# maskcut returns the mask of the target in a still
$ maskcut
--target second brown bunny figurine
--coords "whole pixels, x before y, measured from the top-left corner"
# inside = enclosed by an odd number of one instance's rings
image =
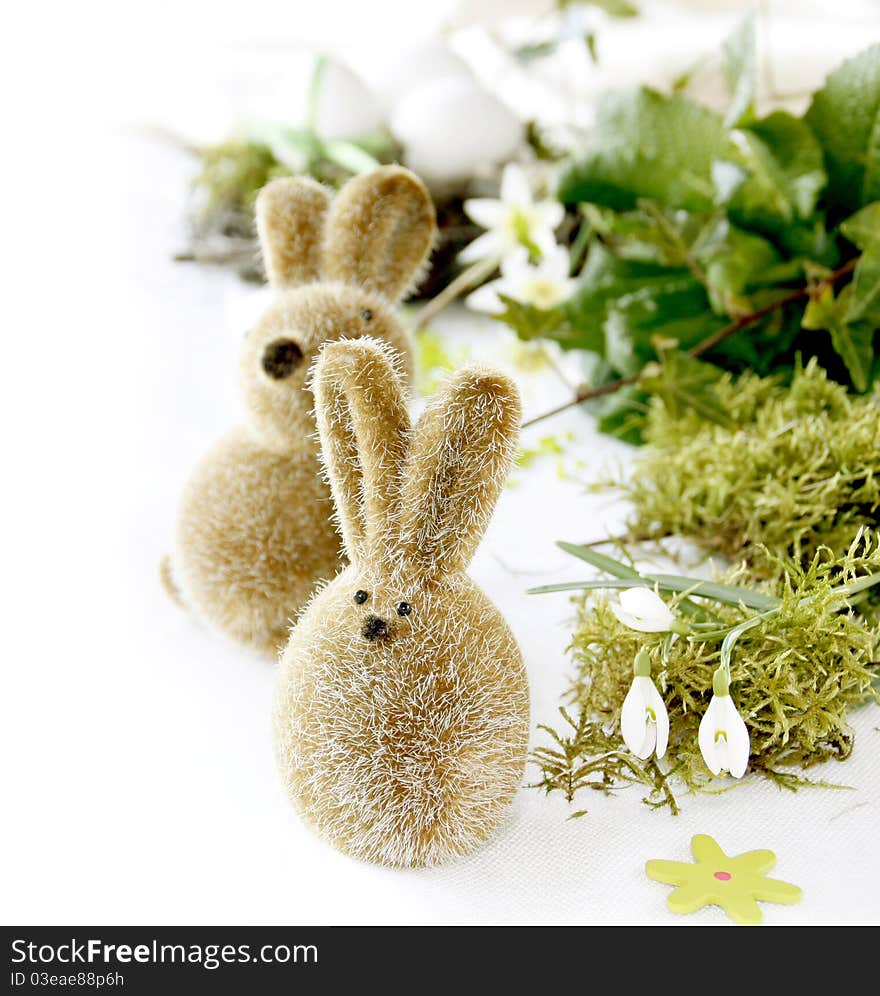
[[[245,339],[240,362],[240,381],[248,416],[247,423],[220,439],[199,463],[185,489],[180,506],[173,554],[161,565],[165,585],[178,600],[227,635],[266,654],[274,655],[285,643],[290,622],[310,596],[317,581],[335,576],[341,563],[340,539],[331,521],[332,507],[328,488],[320,474],[311,395],[304,385],[310,363],[328,340],[376,336],[394,349],[409,379],[413,368],[411,340],[392,308],[417,281],[432,246],[436,228],[434,207],[422,181],[401,166],[386,166],[350,180],[332,201],[327,189],[306,178],[277,179],[262,189],[257,202],[257,225],[268,277],[277,294],[273,303]]]

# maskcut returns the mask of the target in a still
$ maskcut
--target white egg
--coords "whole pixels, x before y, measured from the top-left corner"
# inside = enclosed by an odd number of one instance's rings
[[[364,68],[364,74],[377,97],[390,109],[414,90],[426,84],[440,79],[453,78],[471,79],[471,73],[466,63],[440,39],[431,38],[409,47],[392,57]]]
[[[404,147],[405,163],[431,186],[442,187],[457,184],[473,176],[479,167],[501,162],[511,157],[523,139],[523,125],[507,107],[471,79],[456,77],[432,81],[415,89],[394,106],[391,117],[391,131]]]
[[[385,118],[379,103],[365,83],[343,63],[329,59],[325,62],[320,78],[317,105],[316,124],[319,135],[326,140],[351,139],[378,131],[384,126]]]

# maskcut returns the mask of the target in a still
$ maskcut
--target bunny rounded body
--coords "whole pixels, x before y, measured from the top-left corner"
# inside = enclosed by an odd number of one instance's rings
[[[474,368],[454,374],[431,402],[415,429],[409,426],[400,380],[387,347],[364,340],[329,344],[317,362],[314,377],[316,409],[324,459],[350,564],[316,594],[294,628],[282,659],[275,709],[275,738],[280,767],[291,798],[304,817],[341,850],[360,858],[391,865],[431,865],[472,850],[493,831],[521,782],[526,757],[529,723],[529,690],[520,651],[500,612],[464,571],[487,524],[512,459],[519,422],[519,401],[514,385],[500,373]]]
[[[175,548],[167,578],[186,604],[231,637],[271,655],[284,645],[291,618],[302,608],[319,580],[332,577],[342,565],[340,540],[332,522],[330,491],[321,475],[310,394],[304,381],[311,361],[326,341],[368,335],[382,339],[399,358],[407,377],[412,375],[412,344],[393,309],[393,302],[404,295],[423,265],[434,236],[434,209],[421,182],[401,167],[385,167],[350,181],[332,202],[326,189],[304,178],[273,181],[261,192],[257,206],[258,229],[275,300],[245,338],[240,360],[240,381],[248,422],[221,439],[200,462],[185,489],[178,515]]]

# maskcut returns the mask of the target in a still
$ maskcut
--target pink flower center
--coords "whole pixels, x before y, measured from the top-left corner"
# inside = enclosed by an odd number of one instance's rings
[[[715,878],[722,881],[727,881],[732,878],[731,874],[725,871],[717,871],[713,874]]]

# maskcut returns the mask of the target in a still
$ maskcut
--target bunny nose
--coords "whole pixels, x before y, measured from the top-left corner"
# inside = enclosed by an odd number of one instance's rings
[[[362,629],[362,636],[367,640],[373,642],[387,635],[389,631],[388,623],[383,619],[374,615],[370,615],[365,619]]]

